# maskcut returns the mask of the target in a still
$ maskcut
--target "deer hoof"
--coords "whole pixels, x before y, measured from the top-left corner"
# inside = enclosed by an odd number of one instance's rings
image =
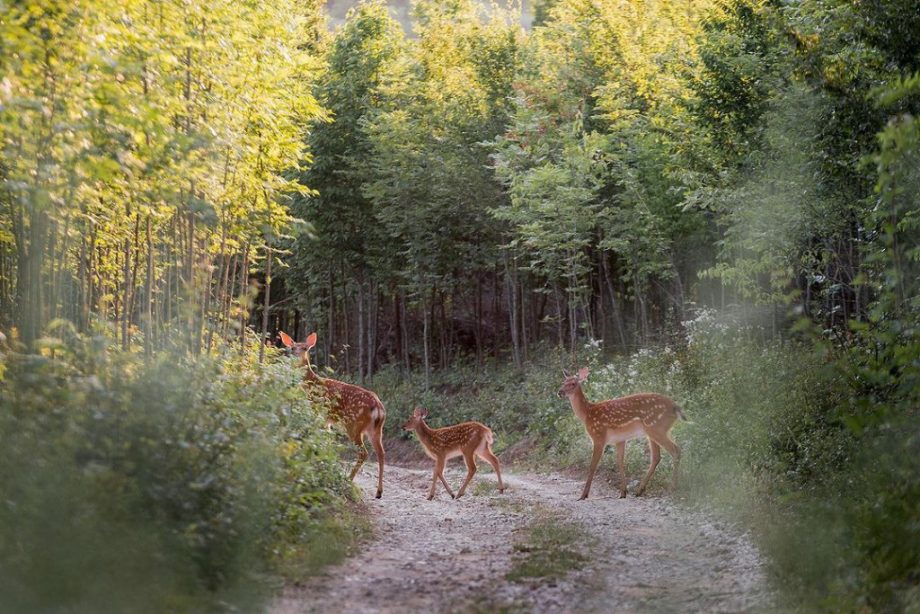
[[[375,498],[378,499],[380,499],[382,496],[382,492],[381,490],[377,490]]]
[[[428,500],[430,501],[433,500],[434,497],[432,496],[428,496],[427,499]]]
[[[627,497],[627,492],[628,491],[624,490],[620,492],[619,498],[622,499]],[[638,497],[638,492],[637,495]]]
[[[579,498],[578,500],[586,500],[588,497],[588,495],[583,493]]]

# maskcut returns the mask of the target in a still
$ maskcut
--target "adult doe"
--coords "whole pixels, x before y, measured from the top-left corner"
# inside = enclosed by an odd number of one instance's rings
[[[312,385],[320,387],[322,394],[329,403],[328,421],[341,424],[352,441],[358,448],[358,458],[349,478],[353,480],[369,454],[364,441],[365,436],[370,439],[378,460],[378,481],[376,498],[381,498],[383,490],[383,474],[385,458],[382,436],[386,414],[384,406],[376,394],[359,386],[319,376],[313,371],[309,358],[309,352],[316,344],[317,336],[315,332],[310,334],[304,342],[296,343],[290,336],[283,332],[278,332],[283,344],[291,350],[294,355],[301,357],[303,364],[306,368],[305,379],[305,387]]]
[[[621,499],[626,496],[625,451],[627,440],[643,436],[648,438],[651,454],[650,466],[636,493],[637,497],[643,493],[660,460],[662,447],[666,449],[673,458],[672,488],[676,486],[681,452],[679,446],[670,439],[668,434],[677,418],[687,420],[678,404],[666,396],[655,393],[643,393],[592,403],[587,400],[581,386],[589,374],[588,368],[581,368],[575,376],[564,373],[565,379],[559,391],[559,396],[568,398],[575,414],[584,424],[587,432],[593,443],[593,453],[587,479],[580,500],[588,497],[594,476],[607,444],[616,444]]]

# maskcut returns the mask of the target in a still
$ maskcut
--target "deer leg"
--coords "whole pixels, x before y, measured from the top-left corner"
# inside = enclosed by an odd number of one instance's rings
[[[616,456],[618,472],[618,477],[620,484],[620,498],[625,498],[627,493],[627,480],[625,468],[625,459],[626,441],[616,443]]]
[[[447,485],[443,477],[443,472],[445,461],[443,458],[437,458],[432,479],[432,483],[427,500],[432,500],[434,497],[439,477],[447,489]]]
[[[591,486],[596,470],[605,450],[606,442],[602,440],[595,440],[593,453],[588,475],[580,500],[587,499],[590,491]]]
[[[457,498],[460,498],[465,492],[465,490],[473,478],[477,470],[475,459],[475,455],[472,453],[464,454],[464,458],[468,471],[466,479],[457,494]]]
[[[359,434],[354,443],[358,448],[358,455],[356,463],[351,472],[349,480],[354,480],[355,477],[363,464],[368,457],[369,453],[366,447],[363,434]]]
[[[636,493],[636,496],[640,496],[644,493],[645,489],[660,461],[661,455],[661,446],[650,438],[649,437],[650,457],[650,463],[649,468],[645,476],[641,482]]]
[[[674,465],[673,467],[671,484],[670,486],[672,490],[676,488],[678,477],[680,461],[682,453],[680,447],[666,435],[662,435],[657,442],[660,446],[667,450],[673,460]]]
[[[451,489],[448,483],[442,474],[440,477],[441,482],[452,499],[456,498],[454,493]]]
[[[483,459],[491,465],[497,474],[499,493],[503,493],[505,488],[502,480],[500,466],[498,459],[489,447],[479,454]]]
[[[382,423],[375,427],[373,434],[370,436],[371,442],[374,448],[378,463],[378,483],[376,495],[376,498],[381,498],[383,490],[383,475],[385,458],[385,454],[382,441],[382,431],[383,425]]]

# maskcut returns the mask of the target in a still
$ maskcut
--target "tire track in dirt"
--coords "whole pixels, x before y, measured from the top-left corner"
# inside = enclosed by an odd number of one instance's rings
[[[491,489],[477,489],[455,502],[440,488],[434,501],[425,500],[431,472],[388,465],[383,499],[366,499],[375,529],[374,537],[361,552],[300,585],[286,588],[270,609],[277,614],[316,612],[489,612],[496,611],[561,612],[741,612],[770,610],[770,601],[759,554],[748,537],[700,513],[683,510],[665,496],[618,499],[613,489],[598,483],[591,499],[578,501],[582,482],[553,474],[503,474],[509,487],[503,496]],[[585,567],[557,580],[510,582],[504,578],[512,566],[514,533],[526,527],[540,511],[548,511],[583,527],[591,543],[585,545],[590,557]],[[364,492],[372,493],[375,486],[372,472],[362,471],[357,483]],[[457,467],[444,473],[450,483],[458,484],[466,472]],[[473,483],[496,480],[494,474],[480,471]]]

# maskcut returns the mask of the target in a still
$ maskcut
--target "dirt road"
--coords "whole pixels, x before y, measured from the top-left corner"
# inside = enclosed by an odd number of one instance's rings
[[[271,609],[278,614],[309,612],[659,612],[741,612],[770,610],[759,554],[747,537],[702,515],[679,508],[665,495],[619,499],[611,485],[596,482],[591,500],[577,501],[583,483],[557,475],[507,474],[505,495],[487,487],[495,482],[495,475],[479,470],[472,492],[455,502],[441,488],[434,501],[425,500],[431,472],[387,466],[384,498],[367,500],[376,525],[374,538],[359,554],[301,586],[287,588]],[[569,546],[581,552],[581,562],[560,577],[507,579],[506,575],[529,555],[528,534],[537,518],[547,518],[577,529],[578,538]],[[374,491],[373,473],[364,470],[357,482],[366,494]],[[456,466],[446,474],[450,483],[459,484],[465,472]]]

